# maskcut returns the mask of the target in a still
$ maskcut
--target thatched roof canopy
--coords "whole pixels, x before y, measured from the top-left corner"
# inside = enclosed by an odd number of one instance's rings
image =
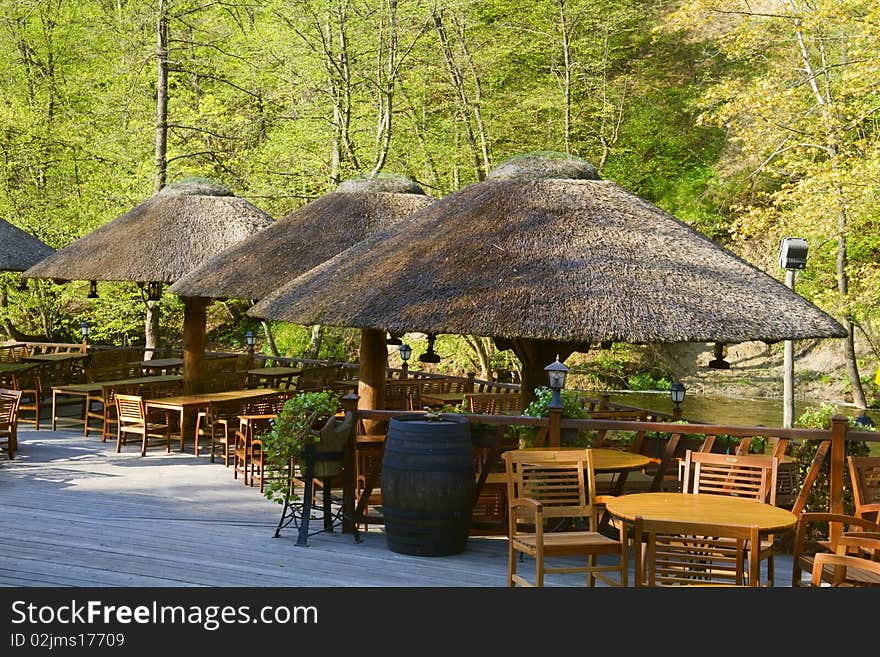
[[[416,331],[579,343],[618,341],[631,343],[772,341],[821,337],[842,337],[847,333],[834,319],[766,273],[744,261],[668,213],[611,181],[596,179],[594,168],[584,167],[581,178],[559,178],[554,164],[538,158],[546,173],[526,167],[526,176],[504,167],[502,173],[443,198],[413,215],[410,219],[356,245],[287,284],[253,307],[248,314],[302,324],[323,324],[388,330],[393,332]]]
[[[271,226],[209,259],[169,288],[170,292],[193,296],[260,299],[296,277],[353,245],[391,226],[433,201],[418,185],[398,176],[344,181],[336,190],[309,203],[280,219]]]
[[[125,214],[105,224],[27,270],[22,276],[30,278],[150,282],[173,282],[195,268],[205,259],[271,224],[272,220],[269,215],[219,184],[201,180],[186,180],[168,186]]]
[[[34,236],[0,218],[0,271],[23,271],[54,253],[53,249]]]

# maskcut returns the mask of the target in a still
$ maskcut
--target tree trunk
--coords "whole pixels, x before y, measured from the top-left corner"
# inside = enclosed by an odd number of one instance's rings
[[[263,329],[265,338],[271,354],[276,357],[280,356],[275,342],[273,333],[269,324],[266,320],[261,320],[261,324]]]
[[[385,407],[385,381],[388,364],[385,331],[370,329],[362,329],[359,355],[358,408],[365,409],[380,409]],[[382,422],[365,420],[364,425],[366,432],[370,433],[378,429]]]
[[[838,227],[839,233],[838,242],[837,265],[838,288],[841,298],[844,303],[844,314],[841,322],[847,331],[844,346],[844,354],[848,377],[850,382],[853,400],[853,404],[862,409],[867,408],[867,402],[863,387],[861,383],[856,357],[854,342],[854,329],[849,310],[845,305],[848,294],[847,256],[846,233],[846,218],[845,211],[840,210],[838,220]]]
[[[322,342],[323,334],[323,325],[313,325],[312,327],[309,346],[307,352],[307,358],[314,359],[318,359]]]
[[[155,164],[154,193],[159,191],[166,185],[167,165],[168,97],[168,24],[167,7],[164,0],[158,1],[157,41],[157,105],[155,141]],[[160,337],[159,307],[157,301],[146,301],[145,334],[145,348],[144,359],[153,358],[153,350],[159,345]]]

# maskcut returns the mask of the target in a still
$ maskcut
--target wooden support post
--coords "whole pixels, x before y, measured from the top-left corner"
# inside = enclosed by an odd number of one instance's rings
[[[465,385],[465,391],[469,393],[474,393],[474,383],[476,374],[473,372],[467,372],[467,381]]]
[[[358,407],[365,409],[383,409],[385,404],[385,381],[388,364],[385,331],[373,329],[361,329],[361,343],[360,341],[358,394],[359,398]],[[365,428],[369,435],[378,423],[374,421],[365,421]]]
[[[205,356],[206,309],[209,299],[202,297],[183,297],[184,309],[183,348],[183,394],[196,394],[202,391],[203,383]]]
[[[845,453],[847,426],[847,417],[836,413],[831,419],[831,453],[829,496],[829,509],[830,513],[844,514],[843,498]],[[831,534],[830,541],[835,545],[842,531],[842,528],[839,523],[832,523],[830,530]]]
[[[355,416],[355,426],[352,438],[346,444],[343,462],[343,504],[342,533],[352,533],[355,527],[354,518],[355,507],[356,471],[356,449],[357,419]],[[358,403],[358,395],[351,393],[344,396],[342,400],[342,408],[345,413],[352,413],[356,415]]]
[[[548,410],[549,420],[549,427],[547,445],[550,447],[557,448],[561,446],[561,423],[563,408],[551,408]]]

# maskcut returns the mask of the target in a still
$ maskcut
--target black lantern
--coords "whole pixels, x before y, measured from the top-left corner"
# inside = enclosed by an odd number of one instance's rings
[[[97,285],[96,280],[91,280],[88,295],[87,293],[87,298],[92,299],[98,298]]]
[[[559,409],[563,407],[563,403],[561,397],[561,391],[564,387],[569,369],[559,359],[558,354],[556,360],[552,363],[544,368],[548,374],[549,386],[552,391],[552,395],[549,408]]]
[[[405,365],[410,358],[412,353],[412,349],[410,345],[406,344],[401,344],[399,347],[399,351],[400,357]]]
[[[87,342],[90,332],[90,325],[88,321],[82,321],[80,327],[81,334],[84,342]]]
[[[162,292],[162,282],[152,281],[148,283],[147,290],[147,300],[152,301],[157,301],[161,298]]]
[[[672,383],[670,390],[670,394],[674,405],[674,413],[679,414],[681,410],[680,404],[684,401],[686,390],[685,386],[679,381]]]
[[[245,334],[245,339],[248,350],[248,352],[252,354],[254,351],[255,341],[255,337],[253,331],[247,331]]]
[[[440,356],[434,352],[434,345],[436,336],[433,334],[428,334],[428,344],[427,351],[419,356],[419,361],[426,363],[439,363],[441,360]]]
[[[724,360],[724,344],[716,341],[714,348],[714,359],[709,361],[708,366],[717,369],[730,369],[730,363]]]
[[[869,415],[864,411],[863,411],[855,418],[854,422],[856,430],[863,431],[869,431],[875,427],[875,423]]]

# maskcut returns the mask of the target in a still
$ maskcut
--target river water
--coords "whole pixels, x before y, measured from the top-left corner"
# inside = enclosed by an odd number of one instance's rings
[[[705,423],[724,425],[763,426],[782,426],[783,414],[781,399],[759,399],[741,398],[696,394],[686,394],[685,400],[681,405],[683,418]],[[610,401],[660,412],[672,413],[673,405],[668,391],[610,391]],[[806,409],[818,408],[823,404],[822,400],[810,400],[796,399],[795,403],[794,416],[795,422]],[[861,411],[852,405],[835,404],[840,414],[856,417]],[[880,425],[880,411],[870,408],[867,413],[879,427]],[[602,393],[590,393],[597,397]]]

